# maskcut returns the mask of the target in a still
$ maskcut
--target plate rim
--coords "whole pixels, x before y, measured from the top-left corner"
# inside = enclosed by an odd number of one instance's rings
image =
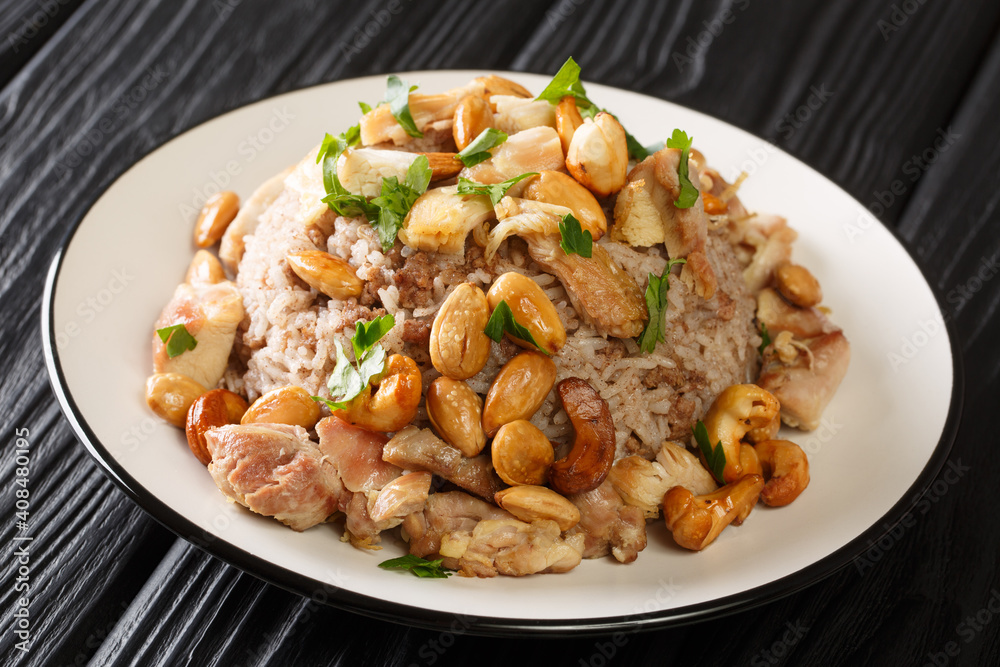
[[[167,138],[150,148],[93,196],[66,231],[47,272],[42,296],[40,330],[48,379],[62,411],[81,442],[106,475],[151,518],[193,546],[262,581],[331,606],[378,620],[425,629],[453,631],[457,614],[390,601],[341,588],[272,563],[207,532],[142,486],[117,460],[94,433],[68,389],[59,358],[54,321],[54,297],[66,252],[94,205],[129,171],[162,147],[205,124],[240,109],[324,86],[385,77],[385,73],[328,81],[274,94],[220,112]],[[791,595],[829,577],[848,566],[881,537],[885,536],[914,508],[944,466],[954,445],[964,405],[964,365],[952,318],[944,317],[943,297],[928,279],[924,267],[898,232],[873,216],[878,225],[888,232],[915,265],[942,316],[949,343],[953,378],[948,410],[940,437],[924,467],[899,500],[860,535],[826,556],[790,574],[748,590],[696,604],[638,614],[576,619],[527,619],[463,614],[463,633],[499,637],[524,635],[575,636],[597,636],[615,632],[638,632],[685,625],[749,610]],[[733,128],[767,144],[817,174],[859,206],[864,206],[838,183],[807,162],[746,129],[708,113],[649,94],[593,82],[597,85],[677,106]],[[446,69],[392,72],[406,77],[428,74],[482,74],[485,70]],[[490,74],[540,76],[534,72],[490,70]],[[325,592],[325,600],[316,600],[317,591]]]

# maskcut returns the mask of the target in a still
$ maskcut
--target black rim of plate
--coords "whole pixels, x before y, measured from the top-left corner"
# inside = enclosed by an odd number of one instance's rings
[[[65,254],[91,208],[130,167],[98,193],[71,226],[49,269],[43,295],[41,325],[45,360],[49,378],[60,407],[87,449],[109,476],[131,499],[162,525],[201,550],[271,584],[315,600],[321,590],[327,604],[379,620],[434,630],[452,630],[457,614],[375,598],[324,583],[267,561],[203,530],[143,487],[123,468],[93,432],[66,385],[55,340],[54,321],[54,298]],[[699,604],[632,615],[576,619],[541,620],[462,615],[463,632],[490,636],[545,635],[596,635],[614,632],[638,632],[688,624],[749,610],[792,594],[810,586],[848,566],[899,523],[913,509],[944,466],[957,435],[964,397],[964,371],[952,321],[945,317],[952,362],[953,382],[948,412],[939,441],[922,471],[897,503],[863,533],[829,555],[793,573],[758,587]],[[898,233],[878,220],[878,224],[888,231],[915,265],[943,316],[942,297],[927,279],[923,268]],[[244,107],[318,87],[384,76],[376,75],[323,83],[260,99]],[[242,107],[223,112],[159,143],[131,166],[195,128]],[[845,196],[854,199],[834,181],[782,149],[774,148],[836,186]],[[702,112],[695,112],[766,142],[751,132]],[[469,70],[440,70],[434,73],[478,74]],[[676,103],[645,94],[650,101]],[[506,72],[514,77],[528,72]]]

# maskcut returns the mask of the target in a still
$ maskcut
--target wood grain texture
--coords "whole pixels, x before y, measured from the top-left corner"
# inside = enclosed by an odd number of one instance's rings
[[[0,435],[7,446],[15,428],[28,427],[32,444],[32,615],[35,640],[28,655],[14,651],[11,632],[0,634],[0,650],[16,664],[267,665],[509,665],[512,659],[549,664],[919,665],[954,641],[961,652],[949,664],[995,664],[1000,658],[1000,616],[965,640],[959,625],[984,608],[1000,585],[996,520],[998,462],[992,451],[1000,353],[996,352],[998,281],[979,277],[1000,254],[1000,133],[995,126],[1000,74],[999,5],[991,1],[921,4],[891,31],[893,3],[708,1],[420,3],[404,1],[370,42],[359,37],[389,2],[149,1],[65,2],[29,42],[0,47],[0,373]],[[571,54],[582,64],[587,79],[663,97],[712,114],[780,145],[837,181],[867,206],[899,180],[904,191],[880,215],[907,240],[943,300],[967,359],[966,408],[951,461],[971,468],[956,483],[928,496],[927,508],[872,567],[850,567],[799,593],[723,620],[620,638],[500,640],[467,636],[459,618],[454,633],[429,632],[363,618],[265,584],[180,541],[137,508],[97,468],[57,409],[45,373],[38,341],[42,278],[67,228],[110,182],[153,147],[203,120],[269,95],[347,77],[423,68],[496,68],[552,73]],[[13,0],[0,11],[0,35],[24,25],[44,3]],[[906,169],[947,128],[961,136],[925,170]],[[4,547],[4,583],[16,578],[11,546]],[[5,619],[15,606],[12,584],[0,596]],[[830,98],[810,110],[810,96],[825,86]],[[0,458],[4,481],[13,479],[13,457]],[[15,532],[11,519],[0,527],[7,546]],[[0,503],[13,508],[13,488],[5,485]]]

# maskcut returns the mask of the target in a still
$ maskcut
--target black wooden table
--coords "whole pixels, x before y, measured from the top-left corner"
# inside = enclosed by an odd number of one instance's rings
[[[2,659],[4,664],[274,665],[547,664],[551,665],[1000,664],[1000,560],[998,439],[989,420],[997,418],[1000,283],[993,281],[1000,247],[1000,5],[995,0],[685,1],[438,2],[267,2],[263,0],[4,0],[0,9],[0,418],[3,524]],[[80,445],[55,401],[43,365],[39,320],[44,275],[67,230],[111,181],[153,148],[205,119],[273,94],[354,76],[418,69],[469,68],[553,73],[569,54],[579,61],[587,79],[669,99],[721,118],[778,144],[843,186],[904,240],[941,296],[966,363],[964,414],[950,460],[971,467],[869,568],[848,567],[804,591],[727,618],[613,640],[607,638],[493,639],[412,629],[343,612],[273,587],[202,552],[164,529],[119,491]],[[15,520],[16,432],[30,433],[31,565],[19,574]],[[18,598],[29,596],[30,634],[26,652],[17,649]],[[932,150],[941,132],[957,138],[944,150]]]

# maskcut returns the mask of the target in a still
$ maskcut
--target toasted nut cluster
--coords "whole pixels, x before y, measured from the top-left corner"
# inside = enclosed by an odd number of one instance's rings
[[[467,457],[477,456],[485,446],[485,435],[481,426],[482,400],[465,382],[445,377],[440,377],[431,382],[426,395],[426,405],[428,416],[435,430],[447,442],[458,449]]]
[[[784,262],[775,269],[775,281],[777,290],[786,300],[795,305],[804,308],[808,308],[818,305],[822,300],[822,291],[819,283],[809,270],[802,266],[788,262]]]
[[[156,373],[148,378],[146,385],[146,403],[154,413],[169,423],[180,428],[185,426],[187,414],[191,405],[196,399],[208,390],[199,383],[186,375],[176,373]]]
[[[285,386],[273,390],[258,398],[249,408],[241,419],[241,424],[260,423],[275,423],[301,426],[307,429],[312,429],[321,416],[321,408],[305,389],[295,386]]]
[[[566,153],[566,167],[575,179],[599,197],[605,197],[621,189],[625,184],[627,175],[628,153],[625,132],[621,125],[611,114],[600,111],[593,120],[588,119],[575,130],[570,146]]]
[[[239,209],[239,197],[232,191],[222,191],[208,198],[201,211],[195,226],[194,235],[195,244],[200,248],[205,248],[209,247],[221,239],[226,229],[236,216]]]
[[[568,152],[576,129],[583,124],[583,119],[578,109],[575,97],[571,96],[566,96],[561,99],[557,106],[555,111],[556,121],[556,130],[559,136],[564,154]]]
[[[663,501],[665,523],[678,545],[691,550],[699,551],[713,542],[723,529],[755,505],[764,486],[764,479],[758,475],[746,475],[736,482],[727,485],[710,494],[696,496],[684,487],[676,486],[666,492]]]
[[[494,117],[489,105],[482,97],[470,95],[463,98],[456,107],[453,119],[453,137],[458,150],[463,150],[477,137],[485,130],[494,126]]]
[[[505,301],[510,308],[515,321],[522,326],[528,329],[538,346],[550,354],[556,354],[566,342],[566,333],[555,307],[536,282],[523,274],[512,272],[507,272],[494,281],[486,295],[491,311],[496,308],[500,301]],[[509,335],[511,341],[526,349],[536,349],[531,343]]]
[[[529,351],[517,355],[505,364],[495,378],[487,395],[483,412],[483,428],[489,438],[494,436],[502,425],[521,419],[529,419],[541,406],[555,383],[556,367],[553,361],[542,353]]]
[[[515,486],[495,493],[495,500],[503,508],[521,520],[530,523],[537,520],[551,520],[557,523],[561,531],[567,531],[579,523],[581,515],[579,509],[564,497],[544,486],[524,485],[526,486]]]
[[[481,289],[469,282],[458,286],[441,306],[432,325],[429,343],[432,364],[442,374],[453,379],[464,380],[478,373],[485,365],[491,352],[491,341],[484,332],[489,319],[490,311],[486,296]]]
[[[602,484],[613,466],[616,444],[613,421],[608,404],[590,384],[579,378],[569,378],[558,383],[557,390],[575,433],[572,449],[566,457],[554,463],[550,472],[550,482],[553,488],[567,495],[586,492],[595,489]]]
[[[199,250],[195,254],[189,266],[185,276],[184,282],[193,285],[207,285],[220,283],[226,280],[226,276],[220,261],[212,254],[208,251],[204,250]]]
[[[503,481],[513,486],[522,485],[542,485],[547,481],[549,470],[554,460],[554,449],[547,437],[534,425],[522,418],[500,426],[491,444],[491,452],[494,469]]]
[[[768,506],[784,506],[795,500],[808,485],[810,480],[808,460],[806,454],[797,444],[786,440],[767,440],[756,445],[755,449],[763,468],[764,477],[768,480],[761,494],[761,499]]]
[[[235,393],[225,389],[214,389],[203,394],[194,401],[187,414],[186,429],[187,442],[192,452],[201,463],[207,465],[212,461],[204,435],[209,429],[228,424],[239,424],[248,407],[246,401]]]
[[[584,229],[590,231],[594,241],[600,239],[607,230],[607,217],[594,195],[569,175],[556,171],[546,170],[529,179],[521,196],[526,199],[569,207]]]
[[[358,278],[353,267],[345,261],[320,250],[310,250],[288,254],[286,259],[293,272],[311,287],[331,298],[343,300],[359,296],[365,283]]]
[[[422,379],[420,371],[414,360],[404,355],[394,354],[387,360],[385,370],[382,374],[372,378],[371,384],[352,400],[346,411],[338,411],[336,414],[352,424],[374,431],[387,433],[398,431],[410,423],[416,415],[422,392]],[[377,391],[373,393],[372,387],[377,387]]]

